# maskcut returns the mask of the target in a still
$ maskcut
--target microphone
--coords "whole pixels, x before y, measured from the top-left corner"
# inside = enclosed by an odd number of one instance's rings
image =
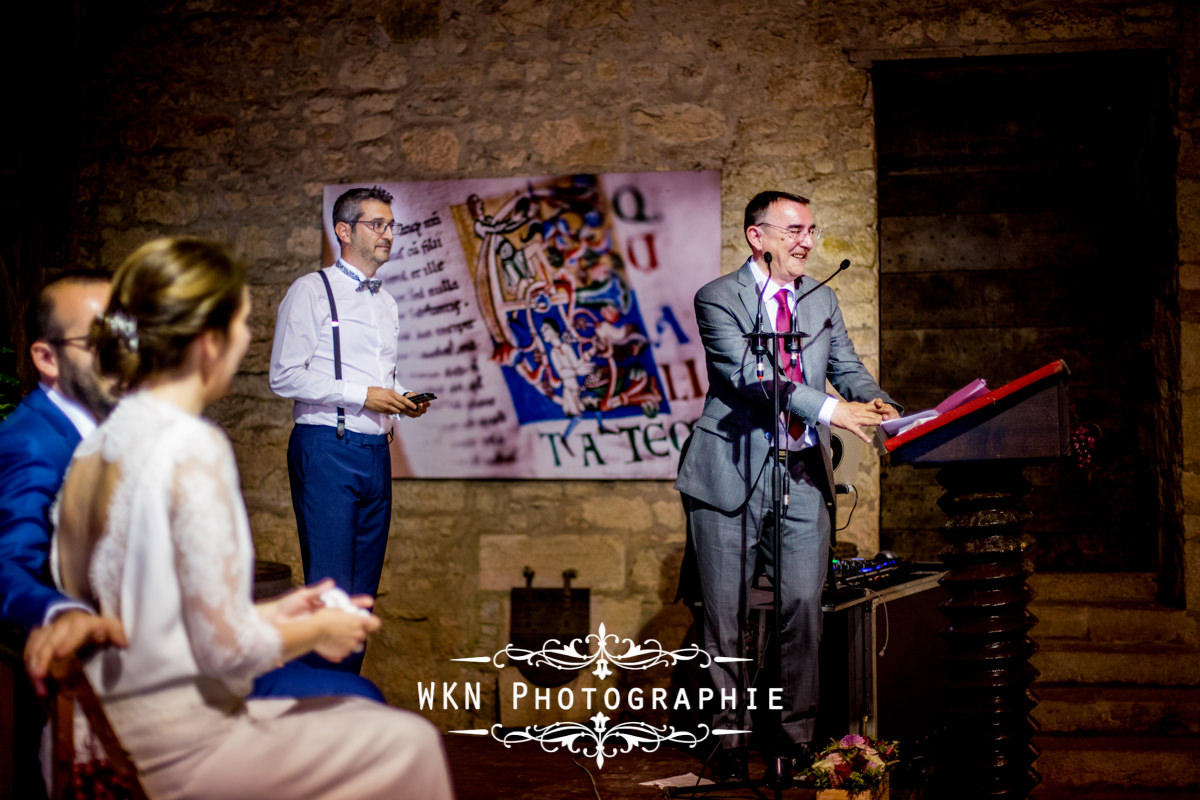
[[[797,356],[800,351],[800,346],[799,337],[795,336],[796,328],[796,319],[800,297],[797,297],[789,315],[789,327],[788,332],[789,336],[785,340],[785,348],[788,353],[793,356]],[[793,292],[798,291],[799,278],[794,283]]]
[[[837,270],[811,289],[798,297],[796,301],[797,305],[803,299],[817,290],[833,279],[836,275],[850,267],[851,263],[849,259],[844,259],[840,264]],[[795,280],[795,289],[799,290],[800,279]]]
[[[761,382],[764,378],[764,358],[766,351],[765,342],[762,333],[763,313],[765,292],[770,285],[770,280],[772,256],[771,252],[764,252],[764,258],[767,268],[768,278],[758,296],[756,324],[751,343],[752,349],[756,357],[756,378]]]
[[[826,284],[838,274],[850,267],[850,259],[843,259],[837,270],[815,286],[797,297],[794,304],[788,334],[794,334],[799,305],[802,300]],[[798,354],[800,350],[799,336],[790,335],[786,338],[785,347],[789,353]],[[794,282],[794,291],[798,292],[802,278],[797,278]]]

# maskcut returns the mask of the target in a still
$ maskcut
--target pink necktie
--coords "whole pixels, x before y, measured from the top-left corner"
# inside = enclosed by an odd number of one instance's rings
[[[792,313],[789,306],[790,290],[786,288],[781,288],[774,297],[777,303],[777,308],[775,322],[775,329],[777,333],[783,333],[791,330]],[[798,383],[803,383],[802,361],[798,356],[793,367],[792,362],[792,354],[787,351],[785,343],[780,342],[780,371],[786,376]]]
[[[789,304],[790,290],[783,288],[778,291],[774,297],[777,303],[775,326],[776,333],[790,332],[792,316]],[[779,355],[780,369],[783,374],[797,383],[803,384],[802,364],[799,356],[792,365],[792,354],[786,350],[785,344],[781,341]],[[788,433],[794,439],[799,440],[804,436],[805,426],[803,420],[799,417],[791,414],[787,414],[788,424]]]

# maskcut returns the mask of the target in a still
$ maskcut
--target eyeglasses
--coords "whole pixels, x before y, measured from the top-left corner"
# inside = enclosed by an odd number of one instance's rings
[[[823,229],[814,226],[797,228],[783,227],[767,223],[756,223],[760,227],[772,228],[781,232],[790,241],[796,241],[802,239],[806,235],[810,235],[814,242],[820,239],[823,233]]]
[[[45,340],[50,344],[56,346],[75,345],[81,347],[88,348],[89,335],[82,335],[80,336],[49,339]]]
[[[380,219],[373,220],[357,220],[348,222],[352,225],[363,224],[369,226],[376,234],[381,235],[386,231],[390,229],[395,234],[399,233],[400,226],[398,223],[390,222]]]

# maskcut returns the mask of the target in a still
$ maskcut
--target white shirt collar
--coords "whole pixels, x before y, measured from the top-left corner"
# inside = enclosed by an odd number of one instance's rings
[[[98,426],[91,413],[75,401],[66,397],[52,387],[41,381],[39,385],[54,405],[59,408],[78,431],[81,437],[85,438]]]
[[[765,283],[768,279],[767,274],[761,270],[756,260],[752,256],[748,259],[757,288],[761,292]],[[795,288],[792,281],[780,281],[774,278],[770,278],[771,282],[776,288],[787,288],[793,295],[795,292]],[[772,291],[769,295],[773,296],[776,292]]]
[[[780,289],[788,289],[788,308],[794,313],[797,300],[797,293],[793,282],[787,281],[780,283],[773,279],[769,282],[773,288],[767,290],[766,285],[768,277],[759,267],[756,261],[751,257],[748,262],[755,280],[756,291],[765,307],[769,318],[773,322],[777,311],[778,301],[777,296]]]

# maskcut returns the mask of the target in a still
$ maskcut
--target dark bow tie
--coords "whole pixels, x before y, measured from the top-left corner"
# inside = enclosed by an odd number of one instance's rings
[[[357,291],[369,291],[372,295],[376,294],[380,291],[382,284],[381,279],[373,278],[361,278],[354,272],[348,269],[340,260],[334,264],[344,274],[358,282]]]

